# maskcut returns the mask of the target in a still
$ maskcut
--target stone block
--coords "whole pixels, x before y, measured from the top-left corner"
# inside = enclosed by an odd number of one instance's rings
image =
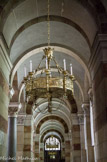
[[[31,149],[31,145],[24,145],[24,151],[29,151],[30,153]]]
[[[31,138],[25,138],[24,140],[24,144],[27,145],[31,143]]]
[[[24,126],[22,125],[18,125],[17,127],[17,131],[20,132],[24,132]]]
[[[24,132],[26,133],[27,131],[27,133],[31,132],[31,126],[24,126]]]
[[[73,125],[72,127],[72,131],[75,132],[76,131],[80,131],[80,126],[78,125]]]
[[[81,146],[80,143],[78,144],[74,144],[73,147],[74,150],[81,150]]]
[[[31,138],[31,133],[24,133],[24,138]]]
[[[23,151],[23,148],[24,146],[20,144],[18,144],[17,147],[17,151]]]
[[[24,136],[23,132],[18,132],[17,137],[17,144],[24,144]]]
[[[76,138],[80,137],[80,132],[73,132],[72,134],[72,138]]]

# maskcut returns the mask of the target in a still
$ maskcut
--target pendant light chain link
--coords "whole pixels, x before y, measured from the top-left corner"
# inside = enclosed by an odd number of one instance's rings
[[[48,30],[48,46],[50,46],[50,16],[49,18],[50,14],[50,0],[48,0],[48,14],[47,18]]]

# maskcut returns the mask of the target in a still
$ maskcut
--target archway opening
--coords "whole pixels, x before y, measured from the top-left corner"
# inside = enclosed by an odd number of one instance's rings
[[[60,162],[61,160],[61,144],[60,140],[56,137],[55,137],[52,135],[46,139],[44,143],[44,156],[45,162]]]

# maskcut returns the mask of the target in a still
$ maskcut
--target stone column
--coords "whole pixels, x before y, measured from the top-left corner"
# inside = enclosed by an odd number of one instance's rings
[[[18,103],[10,103],[9,108],[8,115],[9,113],[8,118],[8,153],[7,158],[8,156],[7,162],[16,162],[16,155],[17,141],[17,114],[19,110],[19,108],[20,108]]]
[[[65,159],[65,143],[63,141],[61,144],[61,159]]]
[[[31,161],[32,153],[32,143],[31,139],[32,135],[32,125],[31,121],[32,119],[32,115],[26,115],[25,121],[24,124],[24,143],[23,152],[23,156],[24,160],[22,161],[26,160],[24,161],[29,162]]]
[[[26,115],[24,114],[18,114],[17,121],[17,162],[23,162],[23,157],[22,159],[23,155],[24,141],[24,123]]]
[[[0,161],[5,160],[5,157],[7,157],[7,136],[8,120],[8,109],[10,98],[9,94],[10,94],[9,84],[10,74],[12,67],[13,67],[11,62],[10,59],[8,51],[7,46],[4,42],[4,40],[5,40],[3,35],[0,31]]]
[[[35,134],[35,158],[37,158],[38,159],[37,162],[39,161],[39,140],[40,134]]]
[[[84,133],[84,114],[78,114],[80,127],[80,136],[81,150],[81,162],[86,162],[86,153],[85,146]]]
[[[72,162],[76,162],[77,161],[81,162],[81,152],[80,137],[80,128],[77,114],[72,113],[74,114],[71,115],[72,119],[72,127],[71,131],[72,137]]]
[[[70,136],[68,135],[70,134],[66,134],[65,145],[65,162],[70,162],[70,139],[66,137]]]
[[[84,103],[83,105],[82,103],[82,107],[84,111],[84,126],[85,140],[85,145],[87,160],[87,162],[94,162],[94,151],[91,140],[91,134],[90,119],[90,107],[88,103]]]
[[[44,143],[40,143],[40,162],[44,162]]]

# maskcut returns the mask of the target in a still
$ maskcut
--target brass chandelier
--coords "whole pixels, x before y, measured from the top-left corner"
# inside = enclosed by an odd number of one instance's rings
[[[53,53],[54,49],[50,47],[50,16],[49,18],[50,11],[50,7],[49,0],[48,1],[48,14],[47,18],[48,30],[48,47],[43,50],[44,52],[44,54],[41,61],[36,70],[32,70],[32,62],[30,59],[30,71],[27,76],[26,71],[26,67],[24,68],[25,74],[24,80],[26,95],[27,100],[32,100],[34,104],[35,102],[38,98],[45,98],[48,102],[48,111],[51,112],[52,110],[52,99],[54,98],[58,98],[67,97],[68,92],[73,94],[73,84],[74,78],[72,70],[72,64],[70,64],[70,74],[66,69],[66,62],[65,58],[63,61],[64,65],[64,68],[60,67],[55,58],[53,55]],[[45,67],[43,66],[43,62],[45,59]],[[52,66],[52,63],[54,63],[54,66]]]

